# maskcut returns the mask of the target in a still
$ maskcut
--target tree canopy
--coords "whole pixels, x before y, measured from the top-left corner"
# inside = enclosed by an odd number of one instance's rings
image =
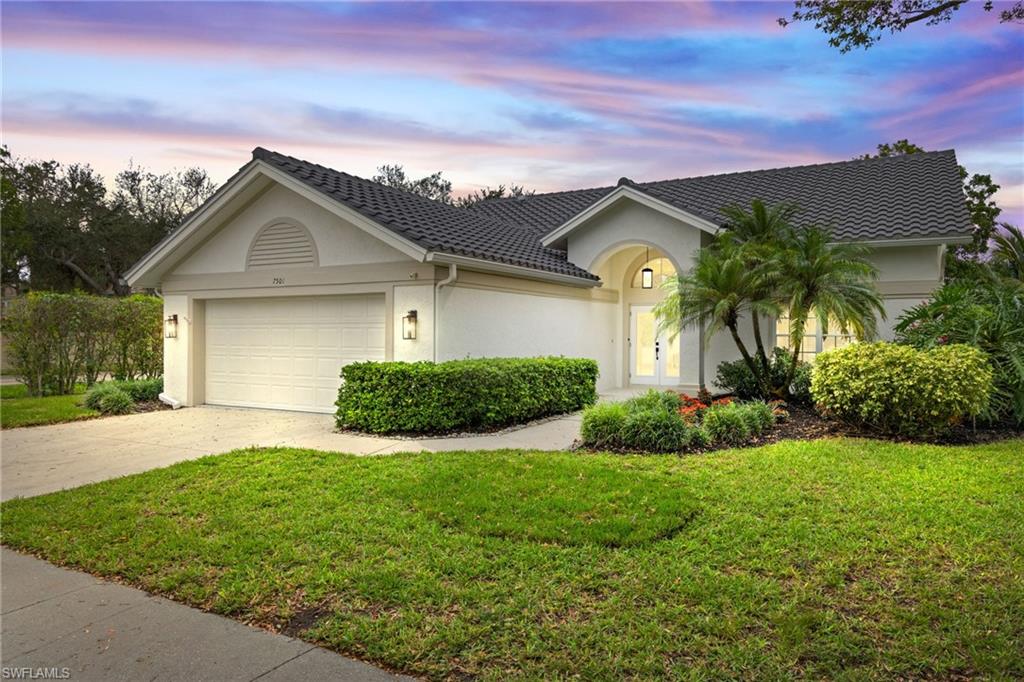
[[[796,0],[794,12],[788,17],[780,17],[777,22],[784,27],[792,23],[805,22],[814,24],[815,28],[829,36],[829,44],[845,53],[857,48],[869,48],[878,42],[884,34],[900,32],[915,24],[934,25],[949,22],[968,0]],[[1008,4],[998,12],[999,23],[1024,21],[1024,0],[1019,0],[1012,4]],[[984,11],[991,12],[996,8],[993,0],[986,0],[983,5]]]
[[[87,164],[62,165],[54,161],[15,161],[5,148],[2,155],[3,242],[1,246],[3,283],[12,287],[65,291],[83,289],[100,294],[124,295],[131,292],[123,275],[150,248],[181,224],[186,216],[214,193],[214,186],[206,172],[196,167],[160,175],[133,165],[118,174],[109,190],[102,176]]]
[[[443,177],[443,172],[439,171],[417,179],[410,179],[401,164],[387,164],[378,167],[376,175],[370,179],[374,182],[406,191],[436,201],[461,207],[467,207],[485,201],[502,198],[532,195],[532,191],[525,190],[522,186],[513,184],[507,186],[502,184],[495,188],[486,187],[461,197],[452,197],[452,182]]]

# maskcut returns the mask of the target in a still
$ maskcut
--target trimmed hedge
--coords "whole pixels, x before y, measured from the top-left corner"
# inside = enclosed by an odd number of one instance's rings
[[[595,402],[598,365],[594,360],[562,357],[498,358],[459,360],[439,363],[425,362],[360,362],[347,365],[341,370],[342,382],[337,403],[336,422],[339,427],[375,433],[436,433],[464,430],[490,429],[581,409]]]
[[[880,342],[854,344],[818,355],[812,376],[811,391],[818,409],[825,415],[856,425],[898,436],[939,435],[953,426],[978,415],[986,408],[993,385],[993,373],[985,354],[972,346],[957,344],[921,350],[909,346]]]
[[[3,321],[4,340],[13,371],[26,386],[30,395],[71,394],[78,380],[93,385],[102,371],[108,370],[118,379],[155,378],[161,376],[163,363],[162,300],[153,296],[135,295],[121,298],[103,297],[81,293],[33,292],[9,302]]]

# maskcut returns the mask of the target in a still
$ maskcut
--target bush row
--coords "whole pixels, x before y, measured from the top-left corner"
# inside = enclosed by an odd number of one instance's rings
[[[337,403],[336,421],[339,427],[378,433],[431,433],[494,428],[581,409],[596,401],[597,362],[587,359],[546,357],[542,358],[498,358],[461,360],[438,363],[426,362],[363,362],[350,364],[341,369],[342,382]]]
[[[921,350],[909,346],[880,342],[854,344],[818,355],[815,363],[810,390],[818,409],[823,415],[889,435],[912,436],[934,436],[982,413],[987,406],[993,383],[993,373],[985,354],[975,347],[957,344]]]
[[[3,318],[3,334],[13,371],[26,385],[30,395],[69,394],[80,379],[92,386],[102,372],[109,371],[118,379],[153,378],[162,375],[162,303],[158,297],[138,295],[123,298],[103,297],[79,293],[68,294],[44,292],[34,292],[10,302]]]
[[[581,428],[582,443],[590,448],[664,453],[688,450],[710,445],[740,445],[770,428],[775,420],[772,408],[764,402],[723,402],[711,405],[701,410],[693,423],[688,423],[681,412],[685,409],[684,398],[677,393],[652,391],[623,402],[602,403],[589,408],[584,413]]]

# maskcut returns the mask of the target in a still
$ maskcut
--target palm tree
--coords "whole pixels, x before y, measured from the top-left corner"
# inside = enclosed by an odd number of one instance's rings
[[[721,211],[726,218],[725,231],[720,234],[723,241],[744,246],[744,252],[752,269],[778,258],[780,245],[787,243],[793,234],[791,220],[798,210],[796,204],[784,203],[769,207],[761,199],[753,199],[749,210],[737,205],[725,207]],[[769,362],[762,338],[760,316],[756,310],[751,310],[751,319],[754,335],[757,358],[762,367],[765,377],[770,376]],[[773,290],[773,277],[764,277],[760,280],[764,286],[763,290],[755,293],[755,299],[771,299]],[[774,269],[767,269],[768,274],[774,273]]]
[[[778,292],[788,304],[790,319],[790,338],[795,340],[792,351],[792,358],[783,392],[792,384],[800,354],[805,326],[810,315],[815,314],[825,332],[830,323],[836,323],[844,334],[852,333],[861,340],[873,337],[876,332],[878,318],[885,318],[884,306],[874,281],[877,277],[877,270],[867,259],[868,247],[847,243],[830,243],[830,233],[817,227],[809,227],[793,233],[779,264]]]
[[[660,331],[668,333],[672,339],[685,327],[703,327],[705,344],[717,332],[728,329],[745,363],[757,379],[766,395],[769,391],[768,374],[760,363],[756,363],[739,334],[738,325],[741,315],[745,312],[773,315],[780,313],[778,303],[762,294],[767,290],[765,279],[769,277],[769,269],[762,266],[752,266],[744,246],[736,244],[721,236],[713,247],[700,250],[695,257],[695,264],[691,270],[666,281],[663,286],[668,292],[665,298],[655,306],[654,312],[659,320]]]
[[[992,238],[994,245],[992,257],[992,264],[1003,274],[1017,280],[1024,280],[1024,232],[1021,228],[1005,223],[1001,224],[1002,231],[996,231]]]

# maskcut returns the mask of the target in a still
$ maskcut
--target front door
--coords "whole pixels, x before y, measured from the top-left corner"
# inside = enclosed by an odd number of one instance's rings
[[[679,385],[680,369],[680,348],[678,335],[670,341],[665,335],[659,333],[657,320],[650,305],[630,305],[630,383],[635,384],[664,385]]]

